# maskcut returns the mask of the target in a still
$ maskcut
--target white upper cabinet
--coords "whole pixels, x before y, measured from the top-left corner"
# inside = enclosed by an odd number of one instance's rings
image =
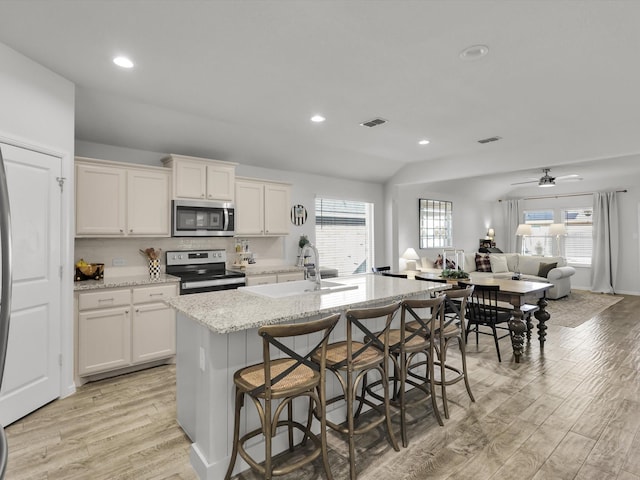
[[[126,170],[122,168],[116,168],[110,166],[76,163],[75,189],[76,199],[76,234],[89,236],[118,235],[124,235],[126,227]]]
[[[76,158],[76,237],[144,236],[165,237],[170,236],[170,172],[167,168],[138,166],[131,166],[127,164],[82,158]]]
[[[242,178],[236,181],[236,213],[235,217],[236,223],[236,235],[253,236],[283,236],[289,234],[289,219],[290,185],[281,183]]]
[[[209,200],[234,201],[235,168],[236,164],[232,163],[178,155],[171,155],[163,160],[164,165],[173,169],[173,199],[190,199]]]
[[[127,209],[128,235],[149,235],[168,236],[170,232],[170,171],[136,170],[127,170]]]

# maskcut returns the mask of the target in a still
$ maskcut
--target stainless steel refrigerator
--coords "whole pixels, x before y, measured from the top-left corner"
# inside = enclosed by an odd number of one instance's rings
[[[9,201],[9,195],[5,167],[1,149],[0,150],[0,239],[1,255],[0,260],[1,264],[0,295],[0,389],[2,384],[7,351],[11,306],[12,272],[11,247],[11,227]],[[0,480],[4,479],[7,465],[8,446],[3,426],[0,424]]]

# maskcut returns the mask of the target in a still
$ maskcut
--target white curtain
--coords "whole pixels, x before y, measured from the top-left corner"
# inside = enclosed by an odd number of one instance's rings
[[[503,200],[504,225],[506,232],[506,243],[503,251],[511,253],[518,253],[521,251],[520,242],[521,239],[515,235],[518,225],[522,222],[520,207],[520,199]]]
[[[615,293],[617,272],[618,258],[619,231],[617,197],[616,192],[595,192],[593,198],[594,203],[593,214],[593,246],[591,276],[591,288],[592,292]]]

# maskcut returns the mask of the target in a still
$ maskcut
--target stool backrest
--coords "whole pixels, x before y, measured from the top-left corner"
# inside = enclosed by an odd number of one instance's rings
[[[370,308],[352,309],[348,309],[346,313],[347,325],[347,356],[345,360],[333,367],[348,366],[364,352],[369,348],[375,345],[384,352],[385,358],[388,356],[389,340],[389,332],[394,315],[400,308],[400,303],[397,302],[384,306]],[[365,335],[362,341],[364,345],[353,352],[353,334],[354,326],[356,331],[359,331]],[[372,323],[374,319],[378,319],[383,317],[385,318],[385,325],[383,329],[379,330],[375,333],[365,324]],[[383,336],[383,340],[378,339],[381,334]]]
[[[263,339],[263,360],[265,372],[265,384],[250,393],[255,394],[265,391],[270,392],[271,386],[282,380],[300,365],[304,365],[320,373],[323,380],[326,361],[326,350],[330,336],[341,315],[337,313],[320,320],[291,324],[262,326],[257,332]],[[305,354],[297,353],[280,341],[280,339],[312,334],[322,332],[322,339]],[[274,377],[271,376],[271,367],[272,347],[294,361],[292,365]],[[311,356],[319,349],[321,354],[321,363],[317,364],[311,360]],[[277,359],[285,358],[281,356]]]
[[[445,322],[443,328],[444,328],[453,323],[459,323],[464,332],[465,327],[465,321],[468,302],[473,293],[475,287],[472,285],[468,285],[463,289],[452,289],[445,292],[446,296],[445,303]]]
[[[402,305],[401,324],[400,328],[401,332],[401,342],[405,342],[410,340],[416,336],[432,339],[432,333],[436,328],[436,322],[440,322],[444,315],[444,309],[445,295],[441,295],[427,299],[406,299],[402,301]],[[405,324],[412,322],[412,331],[406,331]],[[418,313],[417,309],[428,309],[429,313]]]

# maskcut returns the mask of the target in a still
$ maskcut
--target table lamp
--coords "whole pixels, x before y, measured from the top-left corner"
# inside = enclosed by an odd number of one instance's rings
[[[567,235],[567,230],[565,224],[561,223],[554,223],[549,226],[549,235],[556,237],[557,247],[557,254],[561,256],[560,236]]]
[[[518,236],[523,237],[521,244],[521,253],[524,254],[524,237],[533,235],[532,234],[532,230],[531,225],[527,224],[519,224],[516,231],[515,235]]]
[[[417,270],[416,260],[419,260],[420,258],[414,249],[410,247],[405,250],[401,257],[406,260],[406,265],[405,270]]]

